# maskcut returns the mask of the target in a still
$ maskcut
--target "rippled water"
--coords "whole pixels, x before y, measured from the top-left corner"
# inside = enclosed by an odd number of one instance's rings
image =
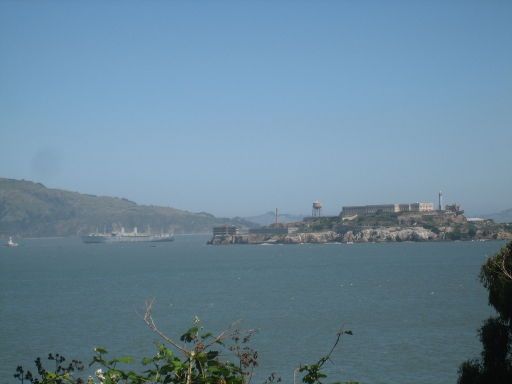
[[[153,246],[146,244],[83,244],[77,239],[48,239],[26,240],[16,249],[0,248],[0,383],[14,382],[12,375],[18,363],[30,364],[35,357],[57,352],[88,361],[95,346],[105,346],[115,355],[150,355],[157,337],[146,328],[140,316],[145,299],[156,298],[154,315],[160,327],[171,335],[178,335],[189,327],[196,314],[211,331],[220,331],[236,320],[242,320],[242,327],[259,329],[253,345],[261,353],[256,384],[272,372],[278,372],[285,382],[291,382],[293,369],[301,363],[311,362],[327,352],[340,326],[351,329],[355,335],[345,337],[333,358],[335,364],[328,367],[333,380],[356,380],[367,383],[456,383],[458,365],[465,359],[477,357],[480,351],[475,329],[494,311],[487,304],[486,292],[478,280],[479,268],[487,256],[495,253],[503,242],[405,243],[341,245],[233,246],[217,247],[205,245],[207,238],[199,236],[178,236],[175,242]]]

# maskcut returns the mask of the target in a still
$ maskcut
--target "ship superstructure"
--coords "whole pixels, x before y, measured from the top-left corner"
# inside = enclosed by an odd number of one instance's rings
[[[153,234],[149,232],[143,233],[139,233],[136,226],[132,232],[125,232],[124,228],[121,228],[121,231],[115,231],[108,233],[102,233],[96,232],[82,237],[83,243],[107,243],[130,242],[167,242],[174,241],[174,235],[170,233]]]

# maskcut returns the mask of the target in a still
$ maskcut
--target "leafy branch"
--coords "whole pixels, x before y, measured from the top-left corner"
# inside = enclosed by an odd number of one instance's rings
[[[151,331],[157,334],[164,342],[156,344],[157,350],[153,356],[143,358],[141,362],[144,368],[141,373],[123,367],[134,362],[133,358],[129,356],[110,359],[106,348],[96,347],[89,367],[96,365],[95,378],[89,376],[86,384],[145,384],[149,383],[176,384],[250,384],[259,363],[259,353],[250,347],[250,341],[257,332],[253,329],[240,331],[236,323],[216,335],[204,331],[199,319],[195,317],[192,326],[178,338],[171,337],[159,329],[152,315],[154,300],[148,300],[145,304],[144,321]],[[82,378],[74,378],[73,373],[82,371],[84,367],[80,361],[72,360],[70,364],[65,365],[66,358],[58,354],[49,354],[48,359],[56,364],[54,370],[44,368],[40,358],[36,359],[37,372],[36,376],[19,365],[14,376],[23,384],[27,381],[32,384],[85,384]],[[341,329],[336,335],[336,339],[328,353],[313,364],[302,365],[294,371],[294,384],[297,380],[297,373],[303,373],[301,381],[305,384],[322,384],[321,380],[326,377],[322,370],[325,363],[331,360],[331,356],[340,344],[343,335],[352,335],[351,331]],[[266,380],[264,384],[280,383],[282,379],[273,372]],[[225,359],[222,352],[226,352],[236,359],[234,362]]]
[[[343,328],[337,332],[335,341],[327,354],[319,359],[316,363],[307,365],[302,365],[294,370],[294,384],[296,384],[297,373],[306,373],[302,378],[302,382],[306,384],[322,384],[321,379],[325,378],[328,376],[320,370],[328,360],[332,362],[331,357],[333,353],[341,341],[342,335],[353,335],[352,331],[348,330],[343,330]]]

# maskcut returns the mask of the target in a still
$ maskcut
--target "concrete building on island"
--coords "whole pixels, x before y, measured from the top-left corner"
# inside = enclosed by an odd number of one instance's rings
[[[408,204],[403,203],[387,204],[376,205],[354,206],[343,206],[341,214],[342,217],[348,217],[358,215],[363,216],[372,215],[380,213],[391,213],[414,212],[430,212],[434,210],[434,204],[429,202],[418,202],[414,203]]]
[[[382,205],[376,205],[354,206],[346,206],[342,207],[342,216],[366,215],[381,213],[395,213],[395,204],[384,204]]]
[[[221,225],[223,226],[218,226],[213,228],[213,235],[216,236],[233,236],[238,234],[239,230],[236,226],[228,225]]]
[[[434,211],[434,204],[429,202],[416,202],[418,203],[414,203],[410,204],[410,208],[409,211],[414,212],[427,212]]]

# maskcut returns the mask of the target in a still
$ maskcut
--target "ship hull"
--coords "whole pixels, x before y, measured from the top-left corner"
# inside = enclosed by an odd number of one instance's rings
[[[93,235],[82,236],[82,241],[87,244],[110,243],[128,243],[151,242],[170,242],[174,241],[174,235],[131,235],[127,236],[121,235],[115,235],[91,234]]]

